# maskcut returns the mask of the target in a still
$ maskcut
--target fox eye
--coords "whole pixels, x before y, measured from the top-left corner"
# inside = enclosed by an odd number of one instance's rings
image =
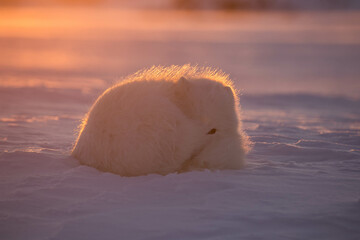
[[[217,130],[214,128],[210,130],[207,134],[215,134]]]

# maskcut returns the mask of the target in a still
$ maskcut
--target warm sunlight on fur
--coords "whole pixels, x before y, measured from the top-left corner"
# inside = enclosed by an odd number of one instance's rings
[[[137,176],[153,173],[164,174],[201,169],[240,169],[244,163],[244,156],[247,150],[247,138],[241,127],[238,97],[232,83],[226,74],[220,71],[209,68],[201,68],[186,65],[182,66],[156,67],[140,71],[128,77],[123,81],[105,91],[97,100],[83,121],[77,142],[71,154],[83,164],[124,176]]]
[[[190,63],[182,66],[173,65],[169,67],[158,66],[154,66],[148,69],[141,70],[132,75],[126,78],[130,81],[143,80],[152,80],[177,81],[182,77],[192,79],[198,79],[202,78],[205,79],[209,79],[220,82],[227,86],[232,86],[233,83],[229,80],[229,76],[220,70],[207,67],[203,67],[191,66]]]

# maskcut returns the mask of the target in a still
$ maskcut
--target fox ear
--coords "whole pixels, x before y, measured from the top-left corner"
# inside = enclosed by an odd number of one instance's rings
[[[173,94],[173,101],[179,108],[183,113],[189,117],[193,116],[193,110],[194,108],[192,99],[191,95],[192,95],[191,91],[192,85],[192,83],[188,81],[185,77],[181,77],[179,80],[174,83]]]
[[[178,91],[185,93],[189,91],[191,86],[190,87],[191,83],[184,77],[181,77],[176,83],[176,87]]]
[[[225,86],[225,89],[233,101],[235,101],[236,97],[236,93],[234,92],[233,88],[229,86]]]
[[[233,92],[232,87],[228,86],[223,87],[225,88],[227,92],[229,92],[232,96],[233,94]]]

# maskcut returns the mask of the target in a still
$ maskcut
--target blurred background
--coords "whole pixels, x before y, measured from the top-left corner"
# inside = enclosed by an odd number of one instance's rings
[[[359,8],[360,4],[358,0],[305,0],[301,1],[297,0],[154,0],[150,1],[146,0],[136,0],[132,1],[128,0],[2,0],[0,4],[11,6],[76,6],[74,5],[83,6],[119,7],[148,8],[156,8],[167,9],[176,8],[196,10],[208,9],[227,10],[244,10],[253,9],[268,10],[272,9],[295,10],[305,9],[312,10],[346,9]]]
[[[256,94],[299,93],[329,95],[360,98],[360,47],[360,2],[355,0],[314,0],[310,1],[288,0],[131,0],[0,0],[0,87],[7,88],[32,87],[45,86],[52,89],[68,89],[99,92],[123,77],[140,69],[154,65],[190,64],[220,68],[227,72],[244,94]]]

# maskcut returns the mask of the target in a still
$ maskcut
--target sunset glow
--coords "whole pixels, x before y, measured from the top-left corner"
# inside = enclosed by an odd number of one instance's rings
[[[160,59],[154,61],[151,57],[159,54],[155,53],[137,58],[141,53],[137,48],[152,42],[161,43],[177,42],[182,45],[190,41],[199,44],[206,42],[210,44],[257,44],[261,46],[268,43],[298,46],[302,44],[330,44],[336,46],[354,46],[360,43],[360,36],[359,15],[355,12],[349,12],[345,15],[341,15],[342,22],[335,21],[341,14],[337,12],[308,12],[299,14],[295,13],[279,12],[262,13],[252,12],[243,12],[230,15],[222,12],[211,11],[204,13],[199,13],[179,11],[142,11],[118,9],[68,8],[32,8],[0,8],[0,36],[1,40],[0,47],[3,56],[0,60],[0,67],[5,75],[12,75],[17,69],[23,72],[34,71],[38,73],[50,71],[73,72],[95,72],[99,76],[107,73],[112,78],[117,76],[130,74],[129,67],[134,71],[138,69],[134,66],[138,63],[144,66],[160,63]],[[242,83],[241,88],[253,92],[265,91],[270,92],[275,91],[274,85],[269,82],[268,77],[277,82],[276,89],[282,91],[313,91],[321,93],[347,94],[353,97],[359,97],[359,93],[352,85],[359,87],[360,83],[355,75],[342,75],[343,80],[352,84],[339,84],[338,77],[333,73],[328,73],[324,70],[313,69],[314,73],[312,78],[318,79],[313,83],[313,88],[308,89],[307,84],[308,77],[302,73],[301,81],[292,81],[291,86],[287,82],[288,76],[277,69],[281,66],[262,67],[268,73],[259,75],[258,67],[246,61],[238,66],[244,68],[247,76],[251,81]],[[245,59],[257,59],[262,50],[251,48],[247,48],[239,56]],[[29,81],[20,79],[13,85],[25,84],[29,85]],[[275,79],[269,76],[273,70],[278,75]],[[218,65],[216,57],[211,60],[214,66]],[[186,61],[200,62],[204,60],[189,59]],[[107,53],[110,49],[106,46],[112,46],[112,53]],[[321,82],[328,81],[325,88]],[[134,52],[129,53],[128,46]]]

